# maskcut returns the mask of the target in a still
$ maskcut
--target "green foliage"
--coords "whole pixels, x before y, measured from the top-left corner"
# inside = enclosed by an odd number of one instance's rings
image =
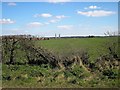
[[[102,72],[104,76],[106,76],[110,79],[117,79],[118,77],[118,70],[110,69],[106,69],[108,70],[105,70]]]
[[[16,51],[15,49],[14,55],[15,59],[15,63],[20,64],[18,63],[23,64],[24,64],[28,62],[26,55],[27,54],[23,51],[18,49]]]

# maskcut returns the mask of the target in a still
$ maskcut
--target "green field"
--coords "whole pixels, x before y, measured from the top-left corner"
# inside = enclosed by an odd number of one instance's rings
[[[71,55],[73,53],[84,51],[88,52],[90,60],[93,61],[99,57],[100,55],[107,54],[108,52],[108,47],[112,44],[110,43],[117,42],[118,40],[118,38],[116,37],[107,37],[105,38],[71,38],[63,39],[65,38],[57,39],[53,39],[42,41],[40,41],[36,42],[36,46],[44,46],[42,47],[46,48],[54,53],[55,53],[59,55],[65,56],[66,55]],[[116,51],[118,48],[119,47],[116,47]]]

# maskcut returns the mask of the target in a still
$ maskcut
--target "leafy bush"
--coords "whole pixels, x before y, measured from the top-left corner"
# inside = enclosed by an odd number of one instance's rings
[[[118,71],[116,71],[112,69],[108,69],[106,70],[105,70],[102,72],[104,76],[106,76],[110,79],[114,79],[118,78]]]

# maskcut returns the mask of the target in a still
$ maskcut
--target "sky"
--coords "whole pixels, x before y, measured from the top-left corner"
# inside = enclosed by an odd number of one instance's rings
[[[2,15],[0,19],[0,24],[2,27],[2,32],[0,32],[1,35],[11,35],[28,34],[42,36],[42,37],[49,36],[54,36],[55,34],[63,36],[83,36],[94,35],[99,36],[103,35],[108,31],[112,33],[118,31],[118,3],[116,2],[70,2],[52,2],[52,0],[48,2],[3,2],[0,5],[2,8]]]

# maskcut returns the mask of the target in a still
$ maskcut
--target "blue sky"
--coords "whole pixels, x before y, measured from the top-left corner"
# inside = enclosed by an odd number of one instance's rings
[[[78,35],[82,36],[85,35],[104,35],[104,33],[108,31],[112,33],[113,32],[117,32],[118,30],[118,3],[116,2],[95,2],[97,3],[91,2],[68,2],[64,3],[48,2],[3,2],[2,5],[2,18],[0,19],[0,23],[2,26],[2,33],[0,33],[4,35],[25,34],[29,34],[43,36],[54,36],[56,32],[56,35],[61,34],[61,36],[65,36]]]

